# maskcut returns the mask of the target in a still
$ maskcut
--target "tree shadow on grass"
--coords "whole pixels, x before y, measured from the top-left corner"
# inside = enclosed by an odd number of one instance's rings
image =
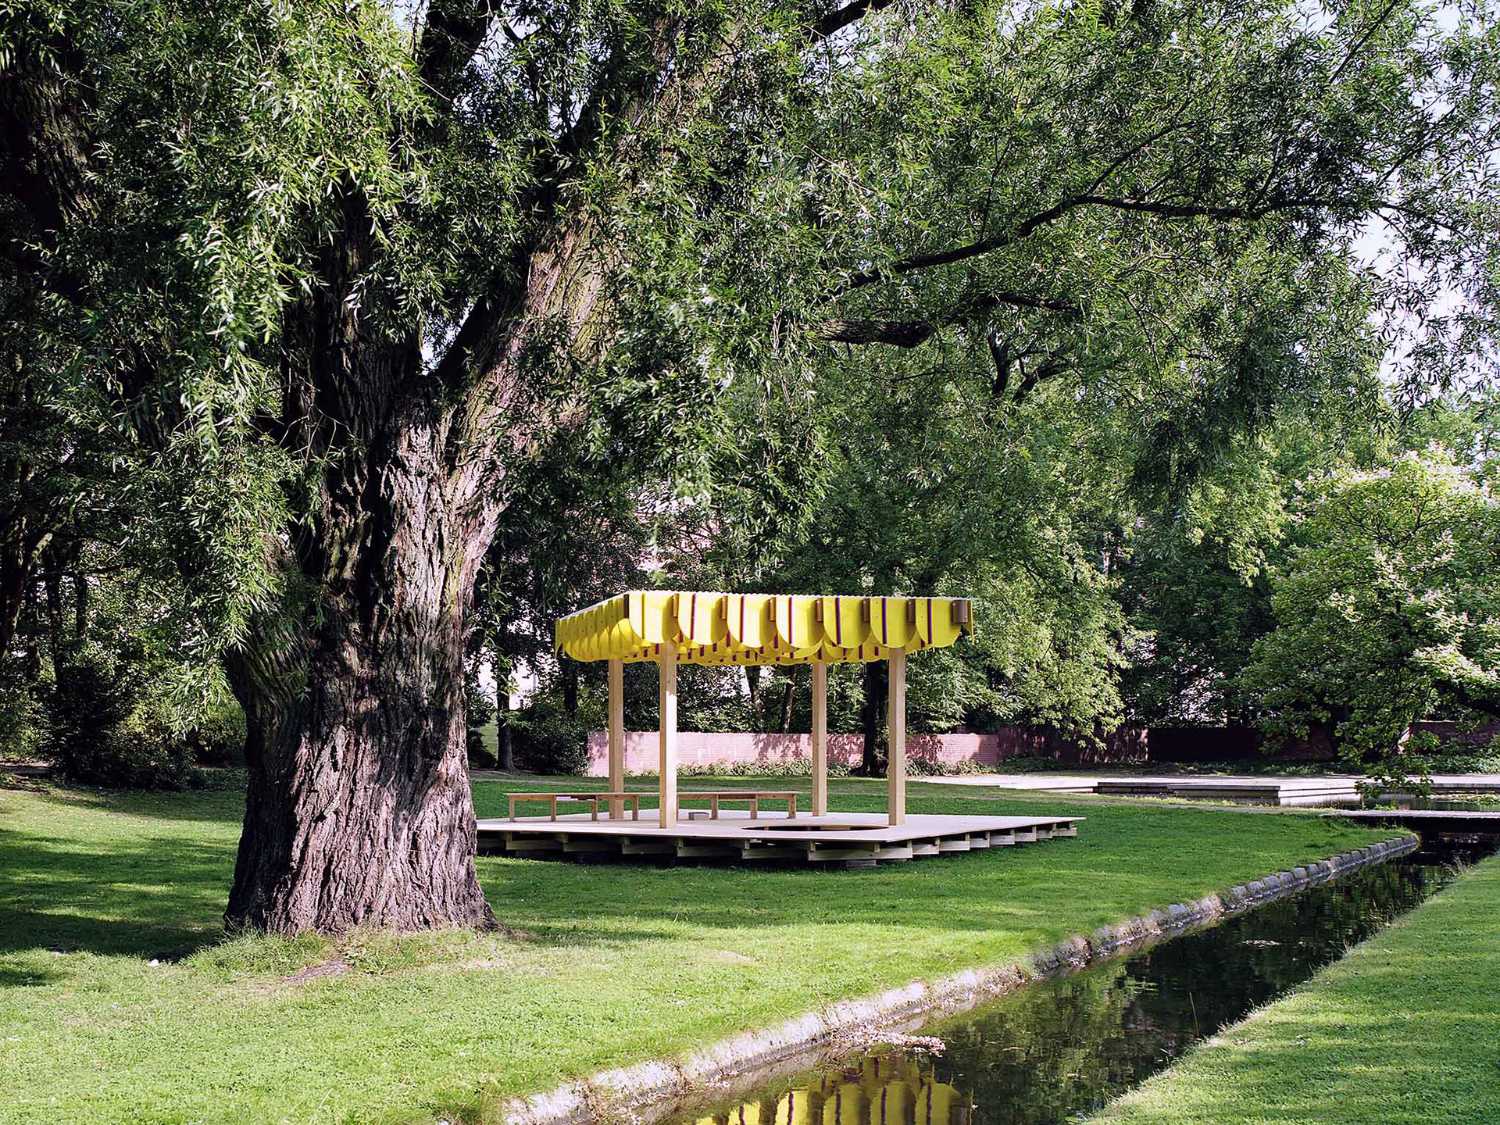
[[[167,792],[99,789],[55,785],[42,793],[28,793],[28,797],[54,804],[61,810],[93,809],[105,813],[170,821],[238,825],[243,819],[244,795],[240,790],[202,790]],[[1,789],[0,799],[7,795]]]
[[[63,974],[51,969],[33,968],[21,965],[11,965],[0,963],[0,989],[24,987],[38,987],[57,983],[65,979]]]
[[[1020,855],[1009,851],[940,858],[864,871],[825,871],[801,867],[667,866],[621,863],[587,866],[551,860],[480,861],[481,882],[498,917],[549,943],[616,946],[680,936],[684,922],[697,932],[732,931],[821,924],[979,936],[998,930],[1044,935],[1051,929],[1050,906],[1044,885],[1053,882],[1077,884],[1090,876],[1080,868],[1061,873],[1050,865],[1045,875]],[[1152,881],[1119,872],[1129,889],[1116,885],[1115,892],[1151,898]]]
[[[1246,879],[1288,864],[1286,841],[1245,819],[1194,811],[1090,808],[1081,838],[947,858],[933,858],[867,872],[720,866],[576,865],[549,860],[480,859],[480,876],[498,917],[552,944],[619,946],[681,934],[684,922],[705,933],[824,923],[975,936],[998,929],[1026,937],[1046,935],[1061,915],[1075,924],[1099,923],[1234,882],[1229,873],[1204,888],[1202,868],[1213,854],[1232,850]],[[232,875],[240,797],[230,793],[146,794],[68,791],[40,797],[58,810],[55,831],[45,817],[32,817],[25,828],[0,828],[0,953],[59,949],[172,959],[219,940],[222,912]],[[101,832],[87,827],[97,815],[120,818]],[[172,821],[204,824],[204,830],[172,827]]]
[[[47,950],[176,959],[217,940],[221,934],[221,916],[234,861],[233,846],[154,835],[125,842],[115,838],[91,848],[86,842],[67,843],[23,831],[0,828],[0,913],[6,924],[0,928],[0,954]]]
[[[552,859],[480,858],[480,877],[497,917],[552,943],[618,946],[682,935],[684,922],[703,934],[823,923],[878,928],[888,934],[928,932],[989,944],[984,935],[1004,930],[1023,943],[1042,943],[1070,932],[1079,932],[1175,902],[1181,902],[1351,847],[1325,820],[1252,818],[1222,811],[1175,808],[1091,807],[1077,838],[921,860],[863,871],[704,865],[663,866],[618,861],[594,865]],[[1055,815],[1077,815],[1076,809],[1058,801]]]

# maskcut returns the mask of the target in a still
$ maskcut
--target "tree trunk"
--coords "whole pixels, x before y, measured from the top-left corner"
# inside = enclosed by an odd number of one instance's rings
[[[511,659],[502,653],[501,646],[496,643],[494,665],[496,688],[497,764],[501,771],[514,772],[514,757],[513,734],[510,724],[511,698]]]
[[[89,591],[88,578],[81,568],[73,574],[74,602],[74,642],[81,646],[88,634],[89,608]]]
[[[464,618],[479,560],[494,528],[483,519],[463,518],[453,509],[437,436],[370,453],[369,460],[330,471],[351,476],[327,481],[322,517],[295,547],[303,574],[321,573],[318,595],[260,622],[256,641],[229,660],[229,675],[247,716],[248,804],[225,923],[286,934],[312,930],[339,933],[361,925],[410,930],[445,926],[490,927],[496,925],[475,874],[476,826],[467,770],[464,698]]]
[[[864,663],[864,697],[861,709],[861,722],[863,734],[863,747],[860,771],[863,776],[876,777],[884,776],[886,765],[886,728],[885,717],[888,683],[886,662],[878,660]]]
[[[783,690],[778,727],[779,732],[783,734],[789,733],[791,725],[793,710],[795,685],[793,680],[789,678],[783,686]]]
[[[744,669],[748,691],[749,705],[752,717],[752,722],[756,729],[762,728],[760,702],[761,667],[747,664]]]

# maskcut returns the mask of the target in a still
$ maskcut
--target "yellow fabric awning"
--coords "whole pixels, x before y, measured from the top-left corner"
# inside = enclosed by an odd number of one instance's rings
[[[711,665],[765,665],[884,660],[896,651],[913,652],[952,644],[963,634],[973,632],[973,604],[967,599],[939,597],[817,596],[674,591],[633,591],[616,596],[557,620],[554,647],[577,660],[657,661],[664,643],[676,645],[678,662]]]

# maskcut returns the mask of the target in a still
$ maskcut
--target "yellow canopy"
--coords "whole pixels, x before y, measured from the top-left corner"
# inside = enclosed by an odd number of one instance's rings
[[[961,634],[973,632],[972,604],[968,599],[859,596],[808,596],[676,591],[633,591],[616,596],[557,620],[555,631],[555,647],[576,660],[657,661],[664,643],[676,646],[678,663],[717,665],[763,665],[886,660],[893,652],[910,652],[953,644]]]

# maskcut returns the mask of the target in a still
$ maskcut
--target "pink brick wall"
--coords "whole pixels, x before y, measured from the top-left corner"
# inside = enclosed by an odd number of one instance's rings
[[[751,762],[778,763],[810,758],[810,736],[806,734],[708,733],[682,731],[678,735],[678,761],[681,766],[722,765]],[[913,760],[935,761],[950,765],[971,762],[994,766],[1002,759],[1000,736],[993,734],[908,734],[908,756]],[[627,773],[655,772],[658,762],[658,732],[627,731],[625,737],[625,764]],[[855,734],[833,734],[828,737],[830,762],[854,766],[862,758],[863,736]],[[605,731],[593,731],[588,737],[588,775],[607,776],[607,737]]]
[[[1051,757],[1061,765],[1078,766],[1128,762],[1137,764],[1259,759],[1263,754],[1259,732],[1247,727],[1157,728],[1122,727],[1106,736],[1101,746],[1087,746],[1042,728],[1002,727],[997,734],[908,734],[908,751],[910,759],[955,765],[971,762],[990,768],[1016,756]],[[679,764],[699,766],[752,762],[776,763],[810,757],[810,736],[805,734],[703,733],[679,732]],[[626,732],[626,770],[631,773],[654,772],[657,767],[657,732]],[[1448,745],[1484,745],[1500,731],[1499,723],[1474,733],[1449,722],[1424,722],[1415,727],[1433,732]],[[853,766],[860,760],[863,742],[861,734],[830,734],[830,761]],[[1272,756],[1277,760],[1324,760],[1333,756],[1325,737],[1283,748]],[[606,734],[595,730],[588,738],[589,775],[607,775]]]

